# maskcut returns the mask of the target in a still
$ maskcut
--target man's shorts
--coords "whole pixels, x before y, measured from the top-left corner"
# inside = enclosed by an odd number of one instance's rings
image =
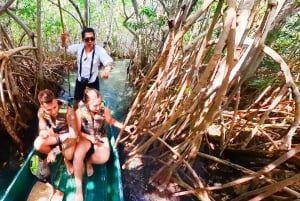
[[[87,87],[91,88],[96,89],[99,91],[100,87],[99,89],[99,78],[97,77],[95,81],[96,82],[90,83],[89,83],[86,85],[82,83],[76,79],[75,91],[74,98],[74,99],[79,101],[83,99],[84,93],[85,88]]]

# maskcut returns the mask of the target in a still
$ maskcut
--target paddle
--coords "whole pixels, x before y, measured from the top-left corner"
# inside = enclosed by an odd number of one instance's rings
[[[65,33],[65,28],[63,20],[62,10],[61,7],[60,0],[58,0],[58,4],[60,15],[62,27],[63,33]],[[68,65],[66,65],[67,67],[67,72],[68,86],[68,90],[70,96],[70,74],[69,70],[70,72]],[[66,61],[67,53],[66,45],[64,44],[63,45],[65,51],[64,58]],[[65,43],[66,42],[62,40],[62,43]]]

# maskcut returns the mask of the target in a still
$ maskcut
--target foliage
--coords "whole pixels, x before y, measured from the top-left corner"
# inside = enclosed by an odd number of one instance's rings
[[[157,18],[157,13],[155,8],[147,6],[145,6],[141,8],[141,14],[143,14],[149,18],[150,20],[151,21],[155,19],[156,16]]]
[[[19,1],[17,10],[16,11],[16,12],[18,15],[20,17],[27,20],[28,19],[29,19],[28,22],[32,22],[30,23],[34,24],[36,23],[35,19],[36,20],[35,16],[37,8],[37,5],[35,1],[25,0],[27,1]]]
[[[292,70],[298,70],[297,66],[300,62],[300,56],[298,48],[300,44],[300,31],[300,14],[297,14],[289,19],[282,27],[274,29],[265,42],[271,44],[271,47],[280,53]],[[276,78],[276,74],[280,71],[280,67],[276,63],[276,62],[268,57],[264,58],[259,69],[259,73],[256,73],[254,77],[249,80],[248,85],[252,88],[259,90],[263,89],[269,85],[274,87],[282,83]]]
[[[277,80],[275,78],[269,77],[260,77],[262,78],[257,78],[252,80],[248,82],[248,86],[254,89],[258,90],[262,90],[269,86],[271,86],[275,84],[273,83]]]
[[[286,24],[285,23],[282,27],[275,30],[273,32],[268,39],[268,41],[272,41],[272,47],[280,53],[292,69],[296,68],[298,71],[298,67],[297,67],[300,62],[300,52],[298,46],[299,48],[300,42],[300,14],[297,14],[289,19]]]
[[[141,8],[140,13],[143,18],[144,16],[143,20],[139,21],[134,21],[134,20],[123,23],[125,24],[123,25],[134,30],[142,29],[150,30],[156,28],[154,27],[160,28],[166,25],[167,19],[167,17],[165,16],[157,16],[157,12],[155,8],[147,6],[145,6]]]

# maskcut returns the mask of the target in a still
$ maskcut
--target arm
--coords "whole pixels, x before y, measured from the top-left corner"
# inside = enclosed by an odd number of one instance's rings
[[[124,125],[113,118],[109,109],[110,108],[105,107],[104,112],[105,121],[109,124],[120,129],[121,129],[125,126]],[[134,125],[128,125],[130,126],[126,126],[124,129],[127,133],[132,134],[135,132],[136,128]]]
[[[104,69],[101,74],[101,78],[104,79],[108,78],[109,74],[113,68],[113,60],[111,56],[107,53],[105,49],[101,47],[97,47],[97,49],[99,52],[100,56],[100,60],[104,66]]]
[[[56,136],[58,136],[54,133],[53,128],[49,128],[46,121],[43,117],[43,110],[40,108],[37,115],[38,117],[39,135],[45,142],[46,140],[48,145],[55,143],[56,143]],[[47,162],[51,162],[55,161],[56,154],[54,150],[55,148],[48,153],[47,158]]]
[[[69,136],[72,138],[76,138],[80,135],[79,134],[78,126],[77,121],[78,123],[77,118],[73,109],[72,108],[68,108],[67,116],[67,120],[69,129]]]
[[[112,64],[108,64],[110,65],[106,65],[104,68],[104,69],[101,74],[101,78],[103,79],[107,79],[109,76],[110,71],[111,73],[112,68]]]
[[[51,127],[50,129],[48,128],[46,120],[42,117],[43,112],[41,108],[40,108],[38,112],[38,120],[39,132],[39,136],[41,136],[43,138],[47,138],[48,136],[55,135],[53,130]]]
[[[69,107],[67,111],[66,118],[69,132],[63,134],[57,135],[57,139],[56,137],[57,142],[60,142],[60,144],[54,147],[48,155],[47,160],[50,162],[54,162],[56,158],[56,154],[57,155],[63,152],[71,146],[74,142],[75,139],[75,142],[78,135],[78,132],[76,118],[75,113],[73,109]]]
[[[77,123],[78,133],[81,138],[84,138],[92,142],[93,144],[95,141],[95,140],[92,136],[81,131],[81,122],[82,124],[81,120],[82,122],[81,115],[79,107],[76,111]]]
[[[61,44],[60,48],[66,52],[73,55],[76,55],[78,50],[81,49],[82,51],[82,48],[80,44],[76,44],[68,45],[67,42],[68,34],[66,33],[62,33],[61,36]]]

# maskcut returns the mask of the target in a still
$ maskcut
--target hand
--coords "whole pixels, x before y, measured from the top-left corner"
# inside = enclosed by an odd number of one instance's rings
[[[96,137],[98,136],[93,136],[95,135],[91,136],[90,140],[91,138],[90,142],[91,140],[92,144],[100,146],[98,145],[102,145],[100,144],[104,142],[102,140],[98,141],[100,140]]]
[[[48,132],[42,132],[44,133],[40,133],[40,136],[44,139],[45,139],[49,136]]]
[[[67,43],[66,42],[68,35],[67,33],[62,33],[61,36],[61,44],[62,42],[61,46],[63,47],[67,47]]]
[[[100,135],[95,135],[94,137],[97,142],[99,143],[103,143],[105,142],[101,139]]]
[[[51,129],[43,131],[44,132],[40,132],[40,136],[44,139],[45,139],[51,136],[55,136],[56,135],[53,130],[52,127]]]
[[[106,68],[102,71],[101,76],[102,79],[107,79],[109,77],[110,69],[109,68]]]
[[[48,153],[47,158],[47,162],[50,163],[55,162],[56,158],[56,152],[53,150],[52,150]]]
[[[40,134],[39,135],[44,139],[48,138],[50,136],[54,135],[53,129],[47,129],[40,131]]]
[[[88,135],[88,140],[93,144],[97,143],[97,141],[94,136],[95,135]]]

